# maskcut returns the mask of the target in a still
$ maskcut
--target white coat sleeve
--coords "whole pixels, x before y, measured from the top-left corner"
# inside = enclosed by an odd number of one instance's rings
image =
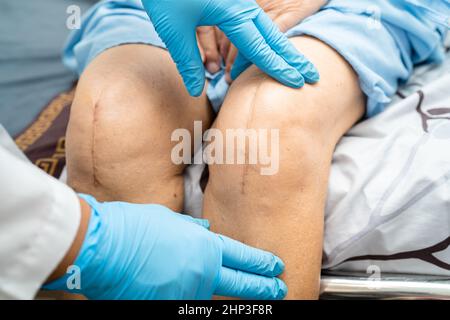
[[[80,221],[80,208],[78,199],[75,192],[67,186],[47,174],[13,152],[11,146],[10,139],[5,137],[6,133],[0,125],[0,299],[32,299],[43,283],[60,262],[70,247],[76,235]]]

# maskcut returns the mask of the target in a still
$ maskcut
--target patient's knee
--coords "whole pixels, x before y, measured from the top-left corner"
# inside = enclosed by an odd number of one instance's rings
[[[162,118],[164,106],[156,95],[151,95],[142,91],[134,82],[126,79],[108,83],[100,89],[97,82],[95,90],[81,78],[73,105],[67,135],[67,150],[68,182],[76,191],[93,194],[101,200],[120,200],[134,202],[150,202],[163,204],[175,210],[181,210],[183,195],[182,167],[174,165],[170,160],[170,139],[171,129],[166,118]],[[157,188],[162,183],[164,187]]]
[[[210,165],[210,191],[222,198],[220,194],[227,193],[226,197],[235,199],[243,195],[259,196],[265,199],[276,197],[284,197],[293,191],[305,189],[310,185],[316,185],[321,168],[326,166],[325,161],[329,158],[333,148],[332,144],[328,142],[321,115],[314,107],[314,100],[306,94],[289,93],[290,90],[269,80],[263,80],[250,95],[244,96],[242,103],[235,103],[233,97],[225,103],[217,120],[216,125],[224,137],[225,142],[223,147],[224,159],[230,152],[234,157],[234,162],[227,161],[224,165]],[[241,162],[237,161],[240,154]],[[244,158],[246,163],[241,163]]]
[[[166,50],[146,45],[124,45],[107,50],[92,61],[84,72],[77,86],[76,96],[73,102],[67,135],[67,153],[68,181],[78,192],[87,192],[98,196],[103,200],[120,200],[136,202],[150,202],[164,204],[175,210],[180,210],[183,202],[183,182],[182,173],[185,166],[175,164],[171,159],[171,151],[175,143],[171,141],[171,134],[175,128],[193,129],[194,120],[201,120],[208,127],[212,117],[206,95],[196,98],[190,97],[186,90],[174,64]]]

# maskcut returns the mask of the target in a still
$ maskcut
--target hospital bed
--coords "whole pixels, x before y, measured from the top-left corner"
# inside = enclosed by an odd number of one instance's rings
[[[333,273],[324,272],[321,277],[320,299],[325,300],[358,299],[397,300],[414,300],[418,299],[435,300],[450,300],[450,277],[418,275],[392,274],[385,275],[378,279],[370,279],[367,274],[339,272]]]

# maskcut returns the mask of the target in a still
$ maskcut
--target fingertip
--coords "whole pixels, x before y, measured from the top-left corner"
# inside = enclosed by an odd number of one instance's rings
[[[188,91],[191,96],[195,97],[199,97],[203,93],[206,81],[205,70],[203,64],[200,62],[196,63],[190,64],[183,64],[177,63],[178,70]]]
[[[273,271],[273,276],[277,276],[284,272],[285,268],[285,264],[284,263],[279,257],[275,256],[274,257],[274,261],[275,259]]]
[[[302,67],[300,71],[307,83],[312,84],[317,83],[320,79],[320,75],[317,69],[313,64],[309,62],[306,66]]]
[[[200,83],[197,83],[193,84],[187,84],[188,91],[191,96],[194,97],[200,97],[203,92],[204,88],[204,84]]]
[[[302,77],[296,82],[295,87],[296,88],[300,88],[304,87],[305,83],[305,79]]]
[[[220,64],[214,61],[211,61],[206,63],[206,69],[212,74],[214,74],[220,71]]]
[[[311,84],[315,84],[319,82],[320,81],[320,77],[317,73],[317,76],[311,77],[305,77],[305,79],[306,83]]]
[[[319,82],[320,80],[320,76],[317,72],[315,75],[309,76],[305,76],[304,78],[306,82],[306,83],[310,84],[314,84]]]
[[[300,88],[304,86],[305,84],[305,80],[301,74],[294,68],[289,68],[284,70],[282,74],[281,73],[280,81],[286,85],[295,88]]]
[[[276,289],[274,291],[274,299],[277,300],[281,300],[285,298],[288,292],[288,288],[287,286],[281,279],[275,278],[276,285]]]
[[[283,273],[285,269],[285,265],[283,261],[277,256],[274,255],[270,253],[268,253],[270,256],[270,260],[271,261],[266,264],[265,272],[262,273],[263,275],[271,277],[275,277],[278,276]],[[269,260],[265,260],[268,261],[270,261]]]
[[[228,85],[232,85],[231,84],[233,80],[233,77],[232,77],[230,72],[226,72],[225,77],[225,79]]]

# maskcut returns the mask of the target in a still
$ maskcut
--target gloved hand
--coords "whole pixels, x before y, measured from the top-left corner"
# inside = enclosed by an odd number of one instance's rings
[[[281,299],[286,295],[287,287],[281,280],[275,277],[283,271],[284,265],[280,259],[270,253],[250,247],[236,241],[208,231],[208,221],[196,219],[176,213],[160,205],[142,205],[119,202],[98,203],[92,196],[80,195],[92,208],[90,221],[84,242],[74,263],[81,271],[81,290],[71,290],[72,293],[80,293],[91,299],[210,299],[213,294],[254,299]],[[44,286],[46,290],[67,290],[67,281],[69,274]]]
[[[156,30],[166,46],[175,62],[189,92],[192,96],[198,96],[203,92],[205,81],[204,67],[197,44],[196,33],[196,27],[200,26],[217,25],[237,48],[244,59],[238,59],[243,62],[237,65],[231,74],[235,77],[249,65],[248,61],[253,63],[263,71],[282,83],[295,88],[303,87],[305,81],[312,83],[319,81],[319,76],[315,67],[302,55],[295,48],[279,30],[254,0],[141,0]]]

